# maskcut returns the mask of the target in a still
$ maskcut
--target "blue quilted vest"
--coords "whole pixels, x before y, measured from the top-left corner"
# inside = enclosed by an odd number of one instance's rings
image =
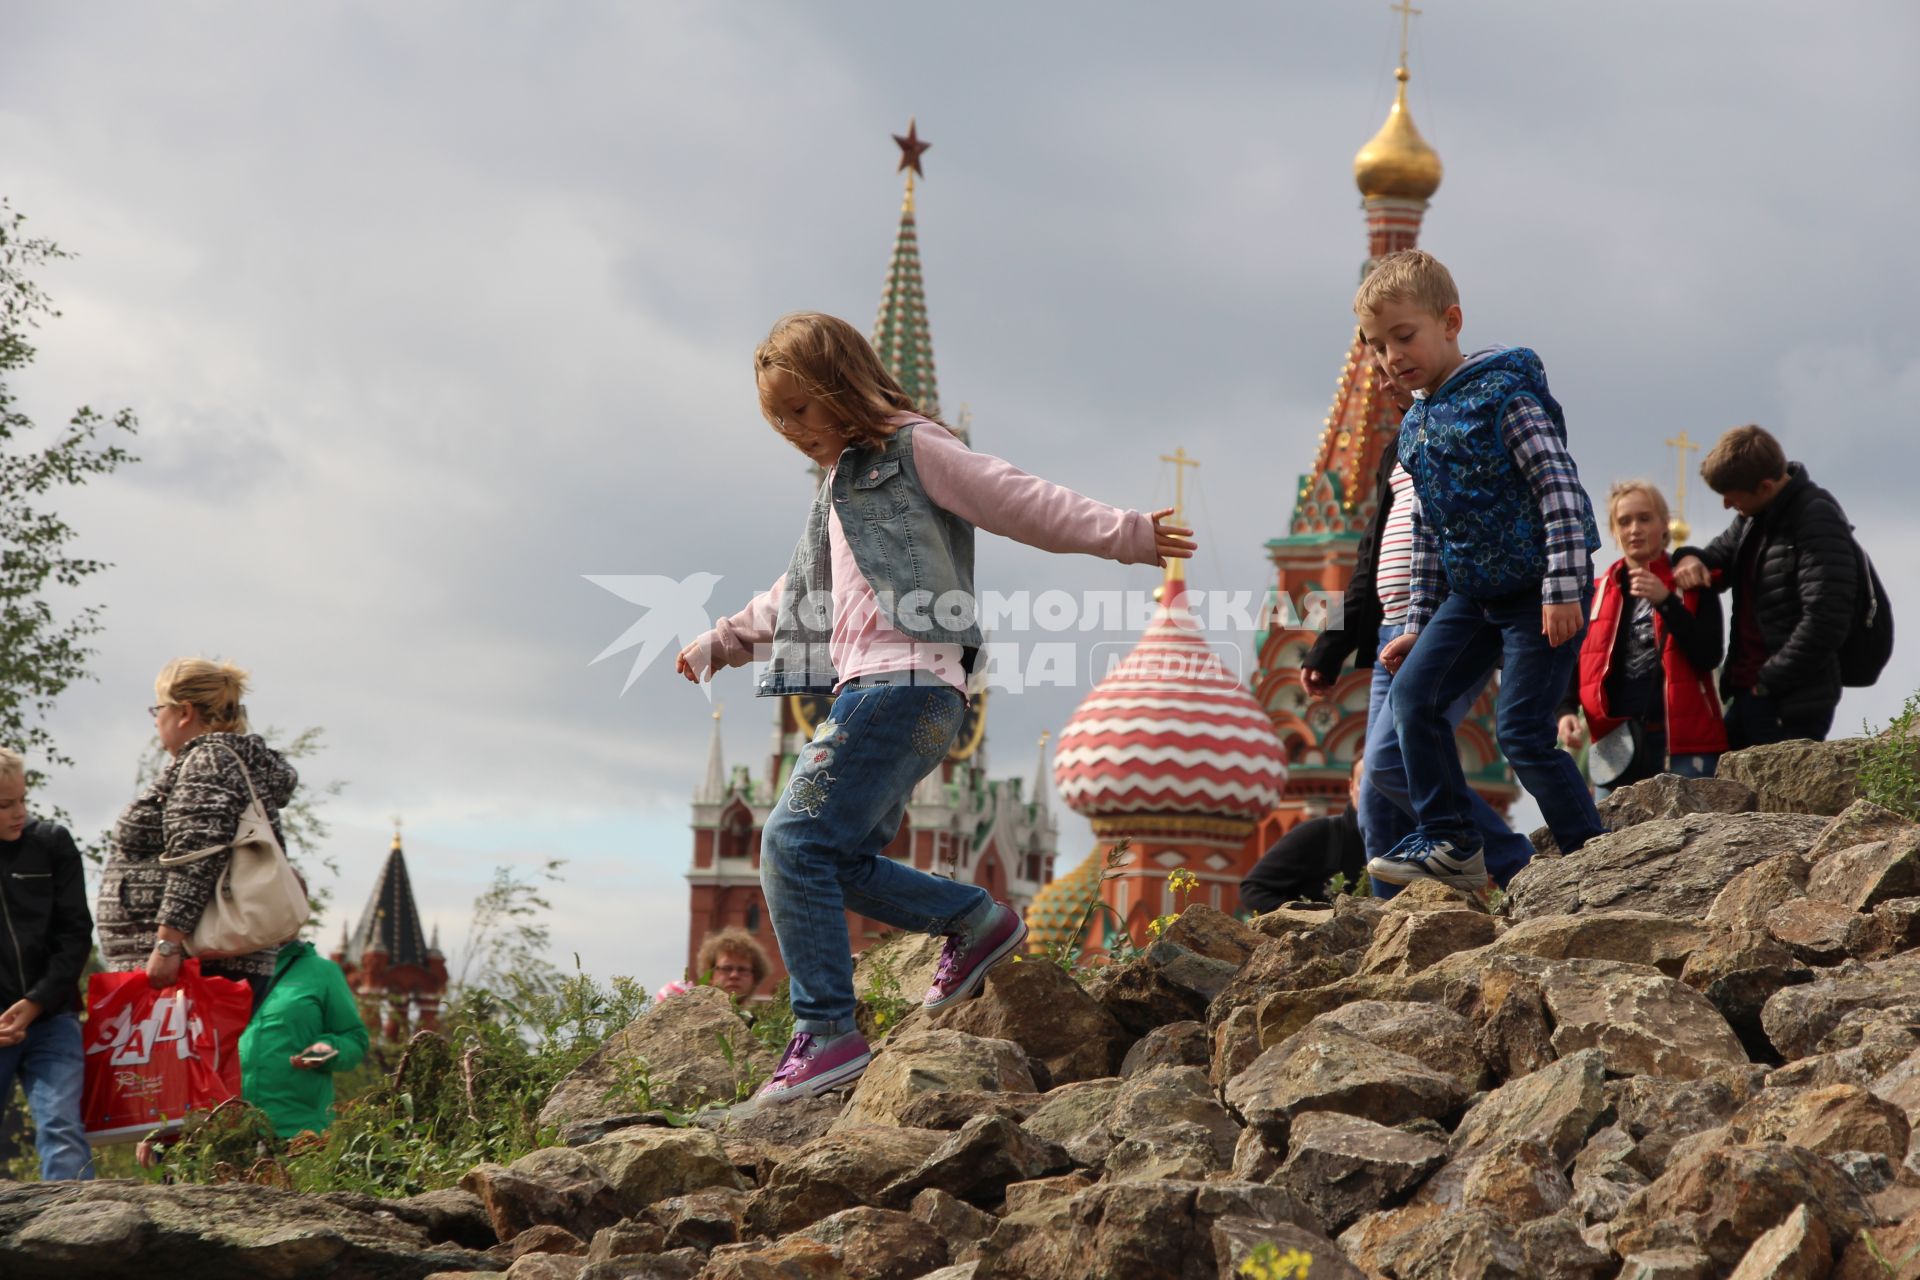
[[[1451,589],[1473,598],[1491,598],[1539,588],[1547,572],[1544,522],[1527,480],[1502,440],[1501,421],[1509,399],[1529,393],[1543,406],[1563,443],[1567,435],[1562,408],[1549,392],[1542,362],[1530,348],[1505,348],[1461,368],[1431,396],[1416,400],[1403,419],[1398,458],[1413,480],[1427,524],[1432,528]],[[1583,502],[1584,533],[1589,554],[1598,549],[1600,539],[1589,503]]]

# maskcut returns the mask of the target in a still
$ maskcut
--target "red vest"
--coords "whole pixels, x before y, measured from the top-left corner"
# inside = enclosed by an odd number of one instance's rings
[[[1712,673],[1695,672],[1656,610],[1654,617],[1655,636],[1661,650],[1664,679],[1668,753],[1674,755],[1721,753],[1728,747],[1720,702],[1712,684]],[[1580,699],[1593,739],[1610,733],[1623,720],[1608,713],[1605,683],[1610,670],[1624,603],[1632,599],[1626,591],[1626,562],[1622,558],[1597,579],[1592,616],[1580,658]],[[1671,591],[1674,587],[1672,567],[1664,554],[1647,566]],[[1683,602],[1690,611],[1697,610],[1697,590],[1683,593]]]

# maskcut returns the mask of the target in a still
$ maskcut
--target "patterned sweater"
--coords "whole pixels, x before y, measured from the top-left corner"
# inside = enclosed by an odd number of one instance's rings
[[[194,739],[126,809],[116,822],[95,913],[102,961],[110,971],[143,968],[152,949],[156,927],[163,924],[191,934],[231,860],[228,851],[171,869],[158,864],[160,855],[193,852],[230,842],[249,800],[248,780],[228,748],[240,758],[284,848],[279,813],[298,785],[297,772],[258,736],[210,732]],[[277,952],[270,950],[233,958],[204,961],[202,972],[231,977],[271,977]]]

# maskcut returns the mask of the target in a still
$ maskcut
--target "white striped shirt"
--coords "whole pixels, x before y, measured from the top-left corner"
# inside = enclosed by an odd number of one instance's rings
[[[1414,489],[1411,477],[1397,461],[1390,475],[1392,504],[1382,532],[1375,578],[1376,593],[1383,610],[1383,622],[1389,626],[1405,624],[1410,602],[1410,581],[1413,541]]]

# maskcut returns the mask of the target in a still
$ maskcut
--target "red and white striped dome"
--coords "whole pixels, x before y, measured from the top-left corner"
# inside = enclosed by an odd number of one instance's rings
[[[1172,578],[1144,635],[1123,661],[1095,685],[1061,733],[1055,756],[1055,781],[1067,806],[1095,820],[1096,830],[1149,832],[1170,818],[1173,829],[1229,837],[1246,832],[1279,803],[1287,775],[1283,748],[1267,714],[1205,639],[1186,604],[1184,579]]]

